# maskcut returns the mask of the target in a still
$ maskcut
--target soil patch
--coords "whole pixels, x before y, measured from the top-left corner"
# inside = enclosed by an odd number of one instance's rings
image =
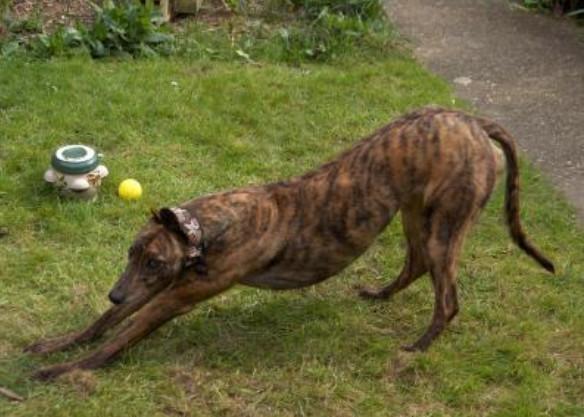
[[[59,26],[64,25],[71,26],[78,22],[90,23],[94,15],[94,10],[89,1],[85,0],[69,0],[65,1],[53,0],[13,0],[12,5],[10,9],[12,17],[16,20],[38,20],[44,31],[50,31]]]

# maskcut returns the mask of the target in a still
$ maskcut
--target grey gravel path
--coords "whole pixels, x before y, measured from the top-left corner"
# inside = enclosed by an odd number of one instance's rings
[[[399,30],[413,45],[416,56],[432,70],[453,83],[458,96],[469,101],[484,115],[494,118],[510,130],[517,139],[523,151],[546,172],[577,208],[580,221],[584,224],[584,30],[567,21],[528,12],[504,0],[386,0],[388,12]]]

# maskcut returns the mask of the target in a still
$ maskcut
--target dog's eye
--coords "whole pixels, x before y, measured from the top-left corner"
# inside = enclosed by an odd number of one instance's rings
[[[159,260],[152,258],[151,258],[147,260],[146,264],[146,268],[147,268],[150,270],[156,270],[160,268],[162,266],[163,262]]]

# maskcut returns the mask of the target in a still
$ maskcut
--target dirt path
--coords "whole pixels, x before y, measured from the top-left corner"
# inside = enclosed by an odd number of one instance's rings
[[[511,5],[505,0],[386,0],[390,14],[401,33],[413,43],[416,56],[434,71],[454,84],[457,95],[469,101],[485,115],[495,118],[512,132],[530,158],[550,175],[553,181],[577,208],[580,220],[584,225],[584,31],[567,22],[527,12]]]

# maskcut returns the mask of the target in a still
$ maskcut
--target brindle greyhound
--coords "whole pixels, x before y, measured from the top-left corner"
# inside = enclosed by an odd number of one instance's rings
[[[197,303],[210,298],[238,284],[281,290],[300,288],[318,283],[338,273],[365,251],[385,228],[397,211],[401,210],[407,245],[406,263],[396,280],[379,290],[363,289],[359,293],[365,298],[387,299],[429,271],[435,294],[435,306],[430,327],[408,350],[425,350],[458,312],[456,277],[457,262],[465,234],[491,195],[498,172],[503,170],[505,154],[507,173],[505,210],[511,237],[519,247],[553,274],[554,265],[527,241],[519,220],[519,172],[514,139],[495,122],[454,111],[431,108],[409,114],[383,127],[334,160],[307,174],[287,181],[215,194],[192,200],[174,209],[164,208],[156,213],[139,233],[130,249],[127,267],[108,296],[114,305],[87,329],[31,345],[25,350],[36,353],[51,353],[79,344],[93,341],[134,313],[133,319],[97,350],[78,360],[45,368],[36,373],[37,378],[49,379],[77,368],[87,369],[101,366],[169,320],[190,311]],[[499,143],[503,153],[491,140]]]

